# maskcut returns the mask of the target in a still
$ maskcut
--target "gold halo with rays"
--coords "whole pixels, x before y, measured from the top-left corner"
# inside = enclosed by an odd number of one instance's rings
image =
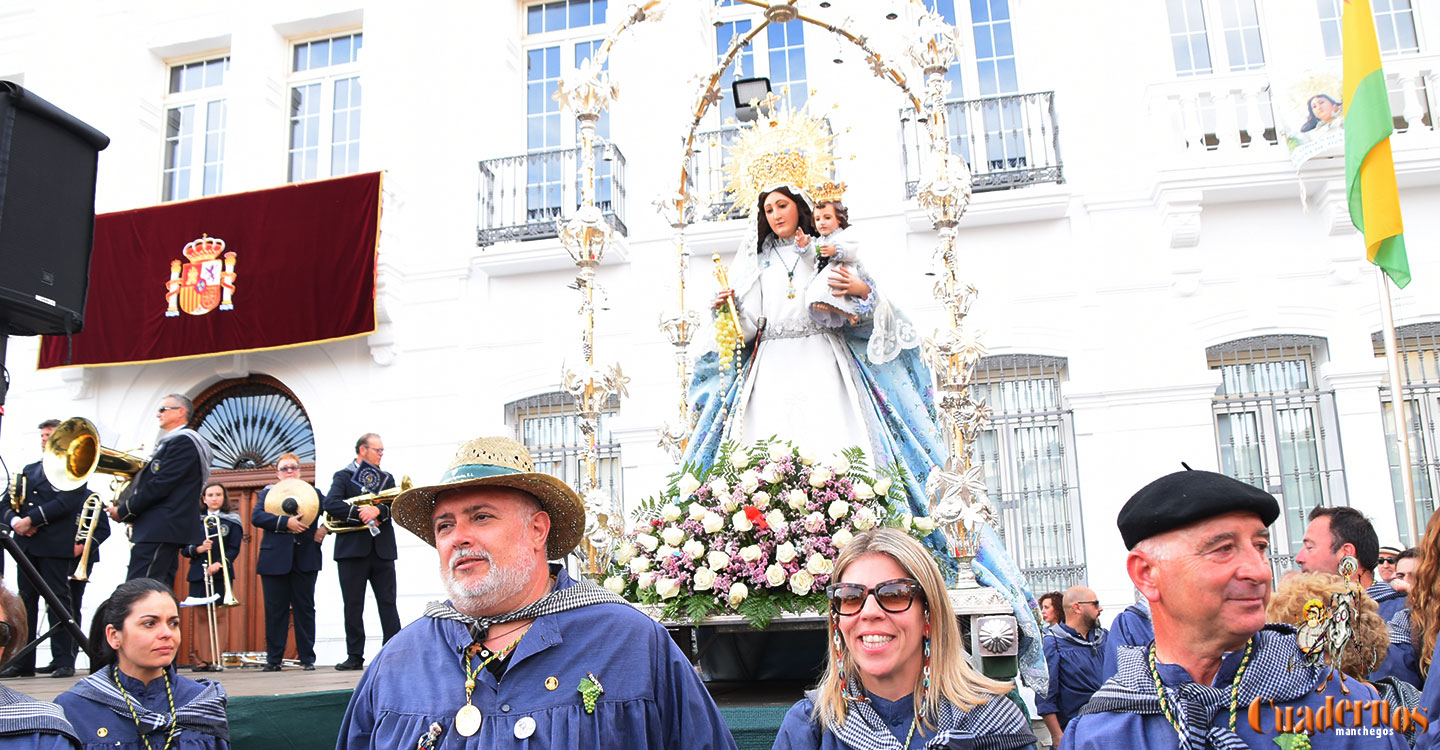
[[[830,180],[834,163],[833,148],[834,137],[827,122],[810,114],[804,106],[796,110],[783,100],[771,96],[770,115],[763,115],[753,123],[743,125],[728,153],[726,193],[734,201],[730,213],[743,216],[750,213],[761,193],[782,185],[793,185],[809,192],[814,187]]]

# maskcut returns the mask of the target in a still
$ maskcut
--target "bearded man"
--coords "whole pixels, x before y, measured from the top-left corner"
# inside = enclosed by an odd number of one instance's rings
[[[536,472],[527,448],[508,438],[480,438],[463,444],[439,484],[409,490],[392,503],[395,522],[436,547],[449,602],[433,602],[420,619],[406,627],[384,647],[356,687],[340,729],[336,750],[382,747],[431,748],[735,748],[733,737],[695,672],[663,627],[603,588],[572,579],[562,566],[546,562],[565,558],[582,539],[584,506],[574,491],[556,477]]]

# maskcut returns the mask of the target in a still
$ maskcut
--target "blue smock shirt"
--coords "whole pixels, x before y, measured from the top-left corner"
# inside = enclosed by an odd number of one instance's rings
[[[1117,651],[1122,646],[1147,646],[1155,638],[1148,600],[1129,606],[1115,618],[1110,628],[1103,647],[1103,663],[1100,677],[1102,683],[1117,672]]]
[[[136,724],[129,714],[120,714],[106,706],[76,694],[73,689],[58,696],[55,702],[62,707],[80,739],[85,750],[145,750],[146,744],[137,733]],[[121,671],[120,683],[131,698],[150,711],[163,714],[171,712],[164,679],[157,678],[145,684]],[[229,742],[216,736],[187,728],[182,730],[170,746],[172,750],[229,750]],[[183,706],[198,696],[206,688],[201,682],[179,675],[171,665],[168,670],[176,708]],[[148,734],[150,746],[156,750],[165,744],[166,730]]]
[[[404,628],[385,646],[358,683],[340,728],[336,750],[412,750],[434,722],[442,727],[436,750],[495,748],[576,750],[654,748],[732,749],[736,746],[727,726],[697,674],[662,626],[628,605],[605,603],[536,618],[516,647],[500,680],[488,669],[479,669],[471,701],[484,718],[478,732],[467,738],[454,731],[455,715],[465,704],[465,679],[459,653],[473,643],[464,623],[423,617]],[[578,687],[589,672],[605,688],[592,713],[586,713]],[[575,585],[563,569],[557,575],[556,590]]]
[[[833,731],[824,729],[814,714],[813,690],[791,707],[783,720],[772,750],[868,750],[873,747],[903,747],[914,717],[913,694],[892,702],[870,695],[868,704],[874,710],[871,722],[855,713],[859,707],[852,707],[847,715],[847,724],[852,721],[869,732],[886,731],[894,738],[893,743],[869,733],[862,735],[867,744],[848,743]],[[936,738],[937,730],[927,729],[923,724],[917,725],[908,750],[920,749],[934,737],[945,750],[1016,750],[1034,747],[1035,739],[1028,720],[1015,703],[1005,696],[994,696],[984,703],[967,710],[951,713],[953,721],[946,738]]]
[[[1073,629],[1062,622],[1047,629],[1043,638],[1044,655],[1049,672],[1049,689],[1046,695],[1037,697],[1036,710],[1041,715],[1056,714],[1062,731],[1104,681],[1101,674],[1107,630],[1096,625],[1084,639]]]

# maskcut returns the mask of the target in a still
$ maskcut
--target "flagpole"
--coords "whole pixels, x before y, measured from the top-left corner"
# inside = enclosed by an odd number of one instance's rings
[[[1381,310],[1383,327],[1383,337],[1391,387],[1393,421],[1396,426],[1400,445],[1400,470],[1404,504],[1411,534],[1410,547],[1418,545],[1422,532],[1419,528],[1413,485],[1408,420],[1408,404],[1404,396],[1401,360],[1394,323],[1389,281],[1382,268],[1377,265],[1375,270],[1380,288],[1382,300]]]

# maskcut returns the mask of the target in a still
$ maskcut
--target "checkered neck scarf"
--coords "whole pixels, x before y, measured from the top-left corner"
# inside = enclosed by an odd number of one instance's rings
[[[78,742],[78,737],[59,706],[53,703],[39,701],[0,685],[0,725],[5,729],[0,732],[0,736],[32,735],[40,732],[63,735]]]
[[[608,603],[629,604],[626,600],[608,590],[588,581],[580,581],[560,589],[557,577],[557,587],[544,597],[515,611],[491,617],[474,617],[460,612],[448,602],[433,601],[428,604],[423,615],[438,620],[452,620],[464,624],[475,643],[483,642],[488,636],[488,631],[493,625],[559,613],[597,604]]]
[[[1312,666],[1306,662],[1296,642],[1296,629],[1288,625],[1271,623],[1255,635],[1256,643],[1250,662],[1241,678],[1237,705],[1246,706],[1259,696],[1280,703],[1298,699],[1317,686],[1330,669],[1324,666]],[[1228,719],[1217,723],[1216,718],[1229,711],[1232,685],[1210,686],[1187,681],[1174,685],[1165,685],[1166,698],[1180,727],[1179,746],[1182,750],[1213,748],[1220,750],[1245,750],[1248,746],[1228,725]],[[1148,663],[1148,646],[1127,646],[1118,649],[1118,672],[1100,688],[1078,715],[1124,712],[1146,715],[1164,715]]]
[[[943,748],[956,741],[967,741],[978,750],[1008,750],[1032,746],[1036,741],[1018,707],[1002,694],[968,710],[961,710],[942,698],[939,705],[936,733],[924,743],[925,748]],[[845,720],[832,731],[845,747],[855,750],[905,750],[869,701],[847,702]],[[853,676],[847,679],[854,694],[863,694],[861,687]],[[807,695],[813,704],[817,699],[817,691],[809,691]]]
[[[1412,638],[1410,611],[1407,607],[1397,611],[1387,624],[1390,645],[1411,645]]]
[[[119,668],[113,666],[94,673],[77,683],[71,690],[79,696],[108,708],[118,716],[130,722],[133,708],[139,734],[143,736],[158,732],[168,732],[172,724],[178,725],[180,731],[191,730],[229,740],[226,712],[226,694],[218,682],[202,679],[196,681],[204,686],[202,692],[183,706],[177,706],[174,715],[149,710],[140,704],[138,697],[132,695],[129,706],[115,683],[111,670]],[[167,670],[173,689],[178,678],[172,667]]]

